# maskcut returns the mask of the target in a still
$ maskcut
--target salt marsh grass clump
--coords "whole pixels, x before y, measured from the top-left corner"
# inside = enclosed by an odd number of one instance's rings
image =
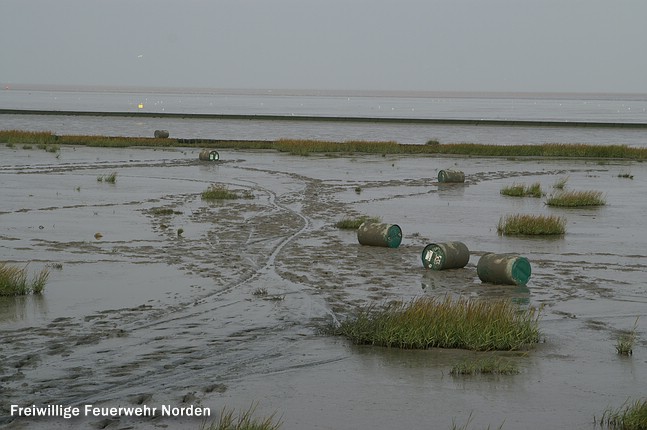
[[[563,235],[566,231],[566,219],[558,216],[548,215],[538,215],[516,214],[500,218],[497,228],[498,233],[502,235]]]
[[[231,200],[241,198],[236,192],[229,190],[226,186],[217,184],[212,184],[208,189],[202,192],[201,196],[203,200],[211,201],[222,200]]]
[[[501,188],[500,193],[503,195],[515,197],[542,197],[543,193],[540,183],[534,183],[530,185],[520,184],[515,184]]]
[[[492,357],[486,357],[488,358],[483,358],[464,362],[454,365],[450,371],[450,375],[465,375],[488,374],[511,375],[520,373],[519,372],[518,366],[512,361],[500,358]]]
[[[624,356],[628,356],[633,354],[633,348],[636,338],[636,332],[638,324],[638,318],[637,318],[631,331],[623,333],[618,339],[616,345],[616,352],[620,355]]]
[[[600,424],[602,428],[607,428],[617,430],[647,430],[647,398],[630,403],[626,403],[618,409],[609,409],[604,412],[600,420]]]
[[[335,227],[339,229],[354,230],[358,229],[361,224],[365,222],[374,222],[378,223],[381,221],[379,217],[362,216],[357,218],[345,218],[335,224]]]
[[[208,425],[204,424],[201,430],[279,430],[282,425],[281,419],[276,420],[274,414],[264,418],[254,418],[253,415],[257,406],[253,405],[249,409],[237,413],[233,410],[229,410],[225,408],[221,411],[219,420]]]
[[[564,189],[569,178],[568,176],[558,179],[553,185],[553,188],[560,190],[562,190]]]
[[[97,177],[97,181],[100,182],[104,182],[114,184],[116,183],[117,173],[118,172],[112,172],[111,174],[107,175],[101,175]]]
[[[0,296],[15,296],[33,294],[42,294],[50,272],[46,269],[41,270],[30,282],[27,278],[27,268],[10,265],[0,262]]]
[[[603,196],[601,191],[592,191],[561,191],[549,197],[546,202],[547,206],[560,207],[581,207],[602,206],[606,204],[606,200]]]
[[[461,298],[454,299],[447,296],[443,298],[421,297],[406,303],[398,302],[383,307],[369,306],[359,308],[353,316],[341,322],[339,326],[331,329],[332,333],[346,337],[356,344],[372,345],[408,349],[425,349],[434,347],[447,348],[458,348],[481,351],[496,350],[519,350],[539,341],[539,313],[533,307],[523,311],[507,299],[490,301]]]

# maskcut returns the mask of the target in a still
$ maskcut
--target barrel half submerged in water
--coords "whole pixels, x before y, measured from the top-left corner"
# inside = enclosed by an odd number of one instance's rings
[[[215,161],[219,160],[219,154],[217,151],[213,150],[202,150],[199,154],[199,160],[206,161]]]
[[[442,183],[464,183],[465,179],[465,175],[462,171],[452,170],[440,170],[438,174],[438,181]]]
[[[487,253],[481,257],[477,265],[477,274],[482,282],[497,284],[526,285],[530,279],[531,273],[531,267],[527,258],[516,255]]]
[[[369,222],[363,222],[357,230],[357,234],[358,240],[361,245],[378,246],[393,248],[397,248],[400,244],[402,239],[402,232],[399,226],[394,224],[390,224]]]
[[[470,255],[469,251],[466,245],[462,242],[454,241],[455,242],[437,243],[428,244],[422,252],[421,258],[424,267],[429,269],[438,270],[461,268],[466,266],[469,261]]]

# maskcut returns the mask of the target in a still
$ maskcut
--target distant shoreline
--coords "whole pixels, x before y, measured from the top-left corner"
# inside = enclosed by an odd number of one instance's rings
[[[107,112],[91,111],[47,110],[0,109],[0,115],[49,115],[72,116],[121,117],[170,118],[205,119],[242,120],[271,121],[350,122],[359,122],[415,124],[471,125],[476,126],[513,126],[536,127],[579,127],[602,128],[636,128],[640,129],[647,128],[647,123],[615,122],[560,121],[525,120],[463,119],[417,118],[375,117],[320,116],[296,115],[237,114],[172,113],[146,112]]]

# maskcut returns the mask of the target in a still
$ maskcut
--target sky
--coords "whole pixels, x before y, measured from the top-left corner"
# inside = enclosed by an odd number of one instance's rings
[[[310,89],[331,90],[535,92],[594,92],[647,93],[647,1],[643,0],[0,0],[0,84],[33,84],[180,87],[203,87],[229,89]]]

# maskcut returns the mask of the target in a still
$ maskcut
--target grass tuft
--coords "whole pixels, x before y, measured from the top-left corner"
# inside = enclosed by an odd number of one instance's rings
[[[434,347],[447,348],[458,348],[481,351],[496,350],[519,350],[539,341],[539,313],[533,308],[522,311],[510,301],[506,300],[487,301],[464,298],[453,299],[447,296],[443,298],[421,297],[407,303],[397,302],[383,307],[369,306],[358,308],[354,315],[341,322],[338,327],[330,327],[331,334],[346,336],[352,343],[409,349],[425,349]]]
[[[231,200],[241,198],[236,192],[229,190],[226,186],[218,184],[212,184],[208,189],[202,192],[201,196],[203,200],[213,201],[214,200]]]
[[[49,271],[46,269],[41,270],[30,282],[27,278],[27,268],[13,265],[9,265],[5,263],[0,263],[0,296],[16,296],[32,294],[42,294],[49,276]]]
[[[367,222],[374,222],[378,223],[381,221],[379,217],[362,216],[357,218],[345,218],[335,223],[335,227],[339,229],[356,230],[362,223]]]
[[[533,215],[515,214],[500,218],[497,228],[498,233],[502,235],[561,235],[566,233],[566,219],[558,216],[548,215]]]
[[[553,195],[547,199],[546,203],[548,206],[559,207],[579,207],[602,206],[606,204],[606,200],[602,195],[602,191],[561,191]]]
[[[541,188],[541,183],[535,183],[530,185],[520,184],[515,184],[503,188],[499,191],[503,195],[515,197],[542,197],[544,193]]]
[[[492,357],[488,357],[475,360],[467,361],[454,365],[450,371],[450,375],[465,375],[488,374],[494,374],[509,375],[518,374],[519,372],[518,366],[513,362],[508,360]]]
[[[638,323],[638,318],[636,318],[633,329],[629,332],[623,333],[618,339],[616,345],[616,352],[620,355],[624,356],[628,356],[632,355],[633,351],[633,347],[636,339],[636,331]]]
[[[560,190],[562,190],[565,188],[567,181],[568,183],[569,176],[567,176],[559,179],[553,184],[553,188]]]
[[[603,414],[600,420],[601,427],[617,430],[643,430],[647,429],[647,399],[639,400],[632,403],[627,402],[622,406],[617,409],[607,409]]]
[[[97,177],[97,181],[100,182],[104,182],[114,184],[116,183],[117,172],[114,172],[108,175],[100,175]]]
[[[224,408],[221,412],[219,420],[214,422],[209,425],[206,424],[202,426],[202,430],[277,430],[281,428],[282,424],[281,420],[275,420],[275,413],[265,418],[254,418],[253,415],[256,409],[256,405],[252,405],[249,409],[238,413],[233,410]]]

